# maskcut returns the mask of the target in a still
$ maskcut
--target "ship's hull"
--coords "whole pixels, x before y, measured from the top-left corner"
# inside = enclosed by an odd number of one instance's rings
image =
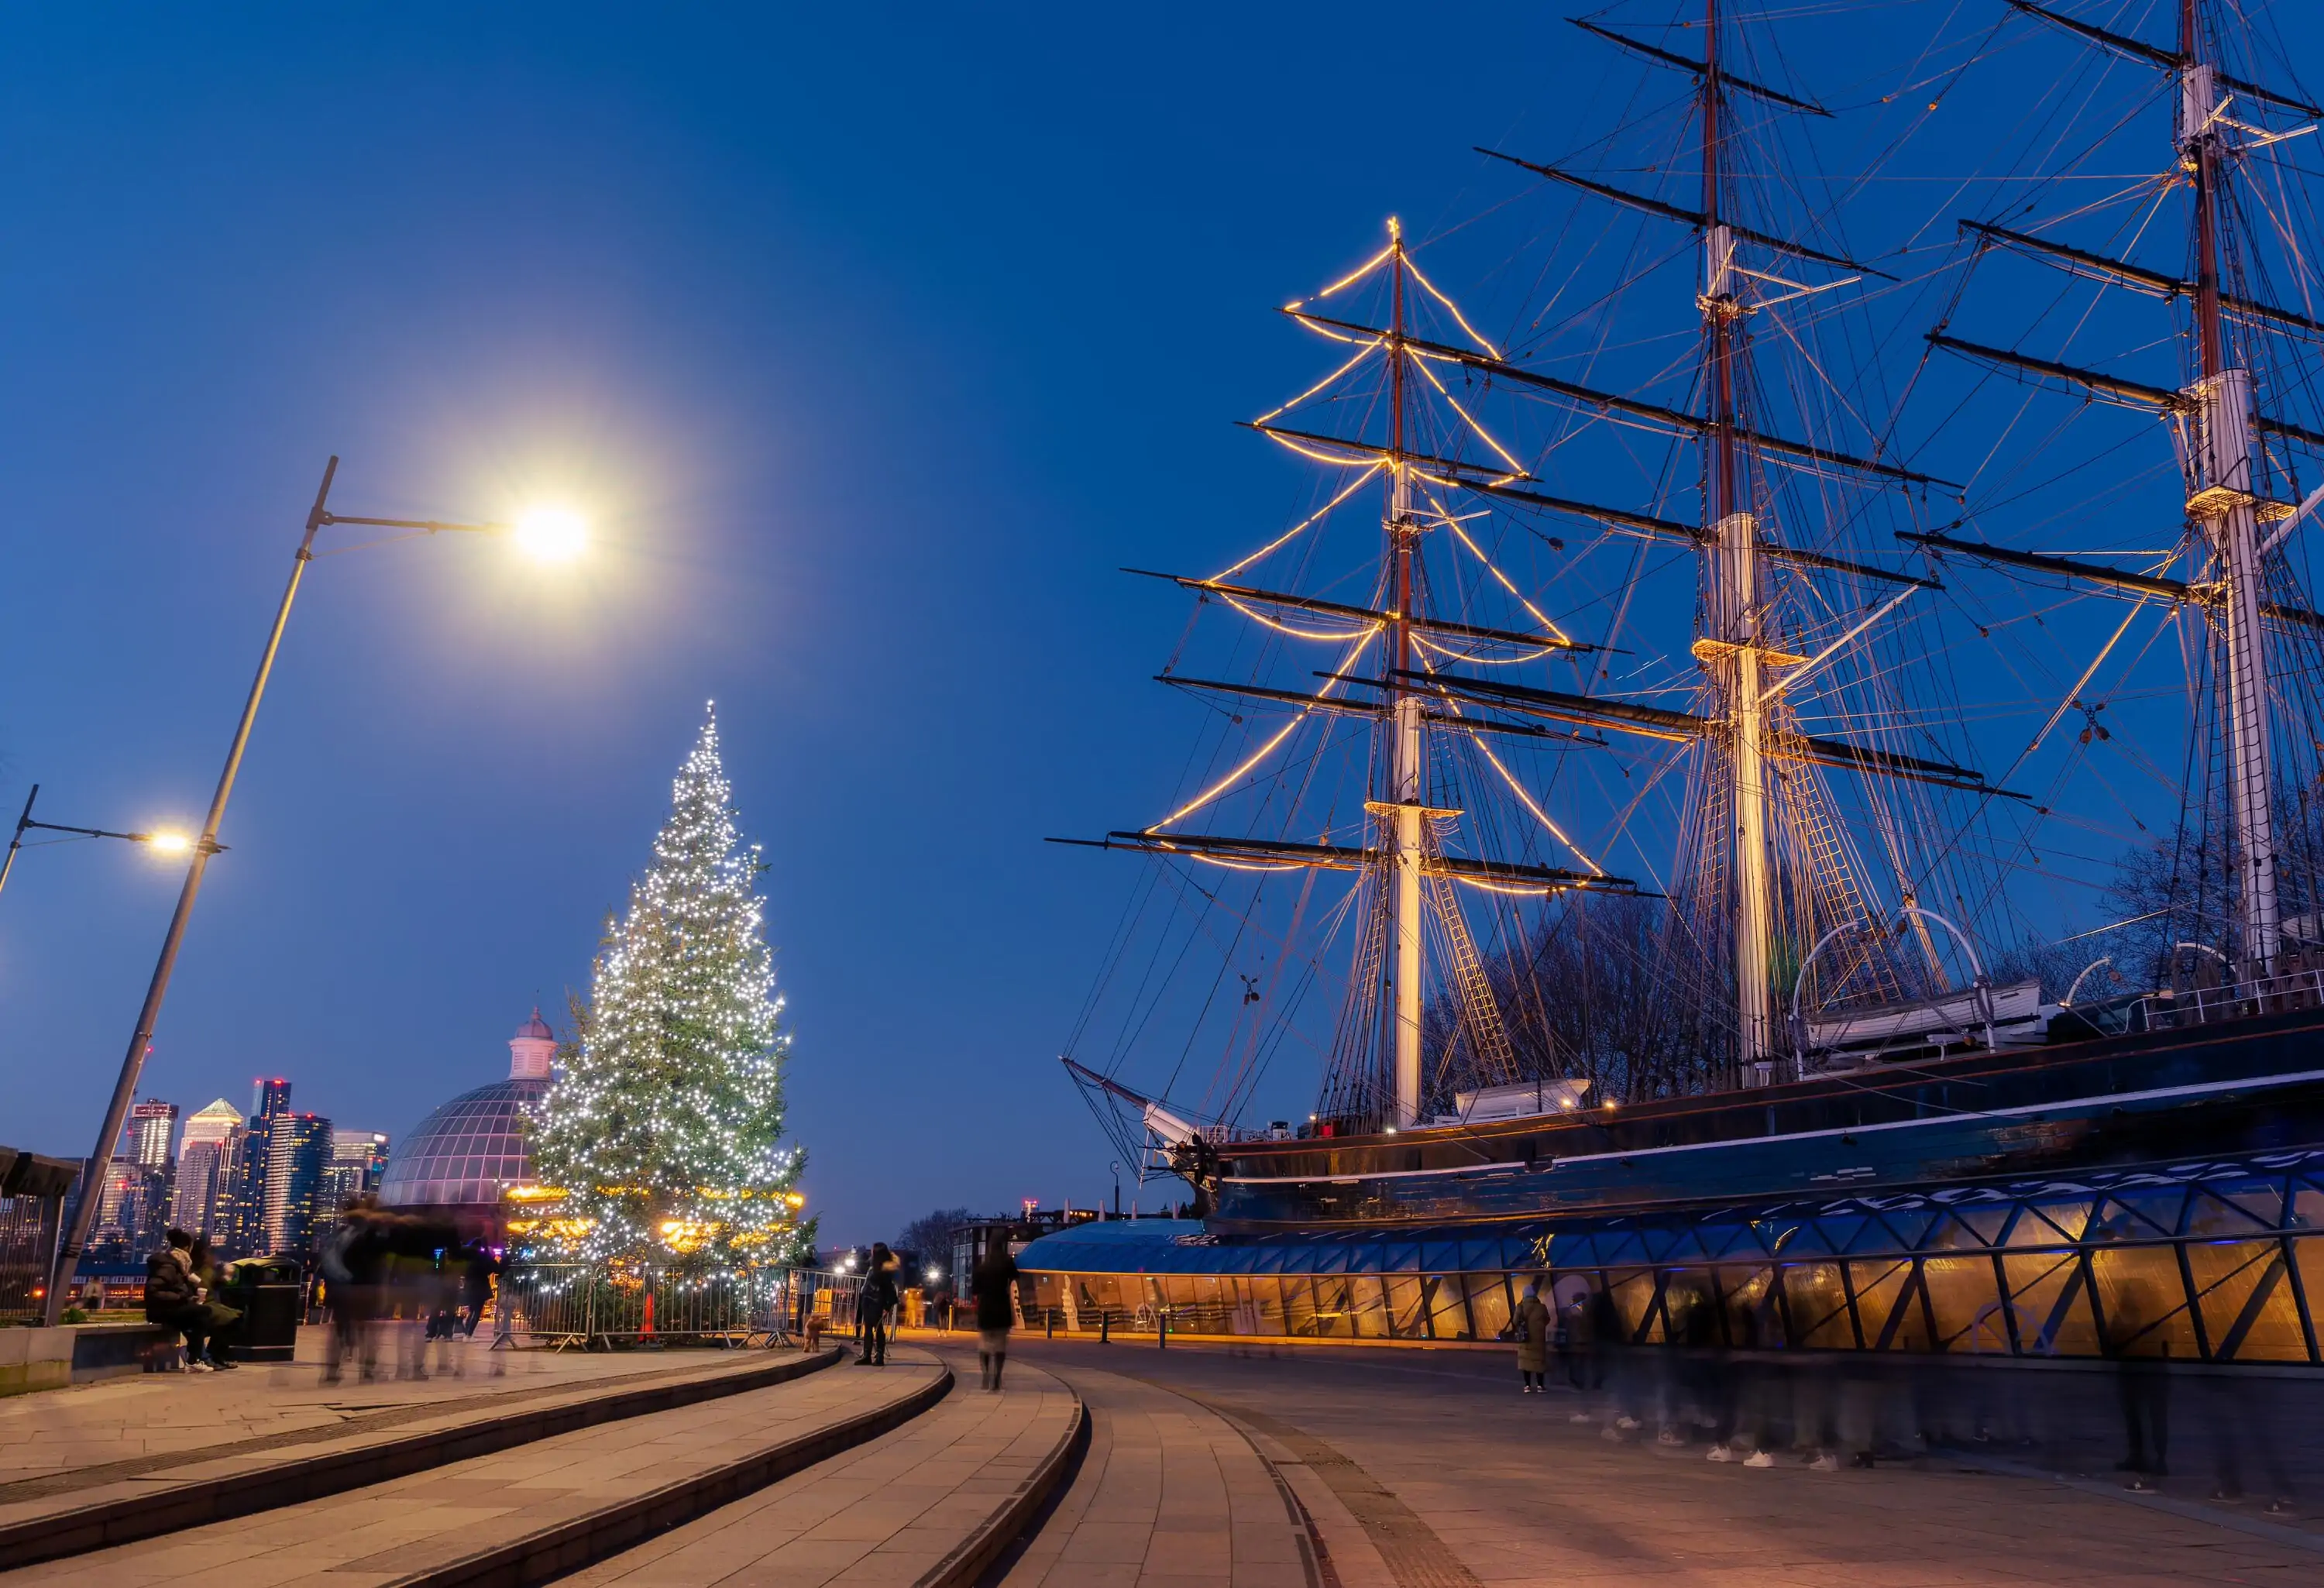
[[[1209,1225],[1219,1233],[1511,1220],[1954,1183],[2184,1159],[2324,1146],[2324,1011],[2310,1011],[1917,1066],[1627,1109],[1591,1109],[1488,1127],[1455,1127],[1295,1142],[1236,1143],[1224,1148]]]

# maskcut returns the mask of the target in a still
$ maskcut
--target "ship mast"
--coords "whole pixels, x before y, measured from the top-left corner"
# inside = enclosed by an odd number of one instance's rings
[[[2180,173],[2190,190],[2194,281],[1997,225],[1964,220],[1963,231],[1978,236],[1978,253],[2004,246],[2104,283],[2192,301],[2192,383],[2175,391],[1961,339],[1939,329],[1927,334],[1931,344],[2000,370],[2161,414],[2171,422],[2186,480],[2185,522],[2199,529],[2209,554],[2207,577],[2153,581],[2148,593],[2201,606],[2218,639],[2217,711],[2226,778],[2236,902],[2234,974],[2255,982],[2277,971],[2284,940],[2265,624],[2324,627],[2316,613],[2266,599],[2264,558],[2305,512],[2264,498],[2259,433],[2301,448],[2324,449],[2324,435],[2256,409],[2249,330],[2229,337],[2228,320],[2314,332],[2313,319],[2223,290],[2224,230],[2229,217],[2221,199],[2230,156],[2282,139],[2227,117],[2227,98],[2324,119],[2324,106],[2224,73],[2205,30],[2201,0],[2178,0],[2175,51],[2097,27],[2029,0],[2008,0],[2012,6],[2116,56],[2172,71],[2180,87],[2174,142]],[[2042,556],[1938,534],[1904,536],[1940,552],[1959,552],[2006,569],[2074,577],[2099,586],[2133,589],[2136,573],[2086,559]],[[2252,135],[2252,143],[2230,145],[2229,128]],[[2282,526],[2263,540],[2263,522]]]
[[[2261,623],[2263,586],[2251,426],[2252,388],[2249,370],[2229,366],[2221,308],[2218,198],[2220,110],[2214,66],[2205,54],[2197,0],[2180,0],[2181,106],[2178,141],[2182,166],[2192,184],[2197,273],[2195,315],[2199,379],[2188,392],[2197,420],[2193,492],[2187,509],[2206,528],[2221,577],[2225,651],[2220,706],[2226,723],[2230,804],[2239,869],[2241,974],[2255,981],[2269,974],[2279,953],[2281,931],[2265,667]]]
[[[1723,677],[1730,726],[1729,807],[1733,826],[1733,945],[1740,1063],[1748,1067],[1774,1055],[1769,955],[1772,919],[1762,664],[1757,629],[1763,605],[1758,567],[1758,532],[1737,443],[1735,365],[1743,306],[1733,287],[1734,238],[1722,218],[1720,30],[1718,0],[1705,0],[1706,49],[1701,91],[1702,137],[1702,291],[1699,298],[1708,356],[1709,424],[1704,449],[1706,526],[1711,531],[1716,596],[1711,614],[1713,634],[1723,643],[1706,653],[1706,662]]]
[[[1424,1001],[1422,698],[1406,682],[1415,669],[1411,626],[1415,596],[1413,568],[1418,526],[1412,518],[1406,451],[1406,265],[1399,222],[1390,217],[1391,324],[1388,346],[1390,377],[1390,455],[1387,466],[1388,514],[1386,526],[1393,583],[1388,697],[1390,740],[1390,798],[1381,814],[1390,829],[1393,882],[1392,1122],[1401,1129],[1418,1123],[1422,1106],[1422,1025]]]

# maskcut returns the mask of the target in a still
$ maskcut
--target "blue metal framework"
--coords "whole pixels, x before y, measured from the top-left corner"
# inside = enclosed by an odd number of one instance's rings
[[[1179,1333],[1489,1341],[1507,1325],[1512,1297],[1536,1278],[1568,1305],[1581,1290],[1610,1292],[1635,1343],[2066,1357],[2152,1355],[2218,1362],[2323,1362],[2312,1301],[2324,1281],[2324,1151],[2303,1151],[2047,1180],[1699,1210],[1435,1229],[1222,1236],[1184,1221],[1089,1223],[1037,1241],[1020,1254],[1028,1306],[1080,1332],[1166,1319]]]

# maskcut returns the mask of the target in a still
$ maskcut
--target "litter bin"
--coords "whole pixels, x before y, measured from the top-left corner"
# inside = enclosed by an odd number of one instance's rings
[[[290,1362],[294,1358],[304,1290],[300,1262],[297,1259],[264,1258],[241,1260],[227,1266],[216,1298],[242,1314],[227,1338],[235,1357],[246,1362]]]

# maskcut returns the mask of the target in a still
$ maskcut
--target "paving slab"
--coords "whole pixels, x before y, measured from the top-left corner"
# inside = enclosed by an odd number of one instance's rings
[[[302,1328],[293,1363],[246,1365],[230,1372],[143,1374],[0,1399],[0,1504],[61,1492],[190,1459],[388,1426],[620,1380],[643,1382],[656,1375],[699,1372],[747,1354],[740,1353],[573,1353],[491,1351],[488,1338],[429,1348],[425,1378],[385,1376],[365,1382],[351,1373],[336,1384],[322,1380],[325,1329]]]
[[[1200,1582],[1213,1588],[1313,1588],[1318,1581],[1305,1526],[1275,1474],[1247,1436],[1217,1413],[1167,1389],[1055,1357],[1012,1352],[1009,1380],[1046,1368],[1070,1385],[1090,1408],[1091,1443],[1074,1480],[1001,1579],[1010,1588],[1166,1588]]]
[[[1700,1436],[1679,1446],[1603,1440],[1603,1425],[1570,1422],[1582,1403],[1572,1393],[1521,1396],[1510,1362],[1432,1360],[1419,1353],[1325,1353],[1051,1342],[1019,1339],[1011,1359],[1052,1371],[1081,1391],[1093,1408],[1093,1443],[1081,1478],[1007,1579],[1010,1584],[1122,1583],[1151,1588],[1169,1579],[1168,1556],[1137,1542],[1170,1536],[1162,1495],[1186,1466],[1118,1447],[1129,1421],[1111,1385],[1139,1386],[1165,1420],[1171,1399],[1229,1430],[1298,1495],[1331,1576],[1344,1588],[1536,1583],[1779,1585],[2084,1584],[2324,1583],[2324,1540],[2307,1508],[2271,1518],[2260,1502],[2220,1507],[2187,1491],[2155,1498],[2123,1491],[2110,1471],[2067,1480],[1938,1455],[1859,1471],[1816,1472],[1790,1452],[1771,1470],[1710,1463]]]
[[[1082,1416],[1079,1401],[1058,1379],[1033,1369],[1014,1375],[997,1395],[964,1387],[973,1363],[945,1353],[964,1384],[940,1407],[895,1431],[567,1579],[567,1588],[694,1588],[702,1584],[862,1585],[975,1580],[974,1562],[965,1557],[990,1530],[1012,1531],[1006,1519],[1044,1472],[1060,1464]]]
[[[832,1369],[771,1387],[550,1438],[321,1500],[26,1568],[11,1575],[12,1588],[51,1583],[92,1588],[267,1588],[273,1583],[327,1583],[334,1588],[381,1588],[390,1583],[540,1580],[674,1524],[783,1473],[787,1452],[810,1461],[830,1453],[816,1443],[865,1419],[899,1419],[942,1395],[950,1375],[932,1356],[904,1349],[888,1370]],[[600,1527],[611,1518],[631,1530],[609,1546]]]
[[[0,1556],[17,1565],[56,1558],[311,1499],[576,1429],[746,1390],[826,1366],[835,1353],[685,1352],[676,1360],[641,1353],[623,1367],[540,1362],[493,1353],[473,1383],[457,1371],[379,1384],[388,1399],[343,1399],[346,1387],[319,1384],[296,1369],[196,1376],[154,1375],[171,1383],[134,1395],[95,1396],[44,1411],[26,1436],[64,1426],[138,1423],[169,1430],[169,1448],[24,1477],[0,1488]],[[188,1406],[227,1408],[223,1435],[207,1441],[180,1436]],[[278,1425],[270,1433],[233,1435],[271,1417]],[[166,1399],[180,1385],[191,1390],[184,1401]]]

